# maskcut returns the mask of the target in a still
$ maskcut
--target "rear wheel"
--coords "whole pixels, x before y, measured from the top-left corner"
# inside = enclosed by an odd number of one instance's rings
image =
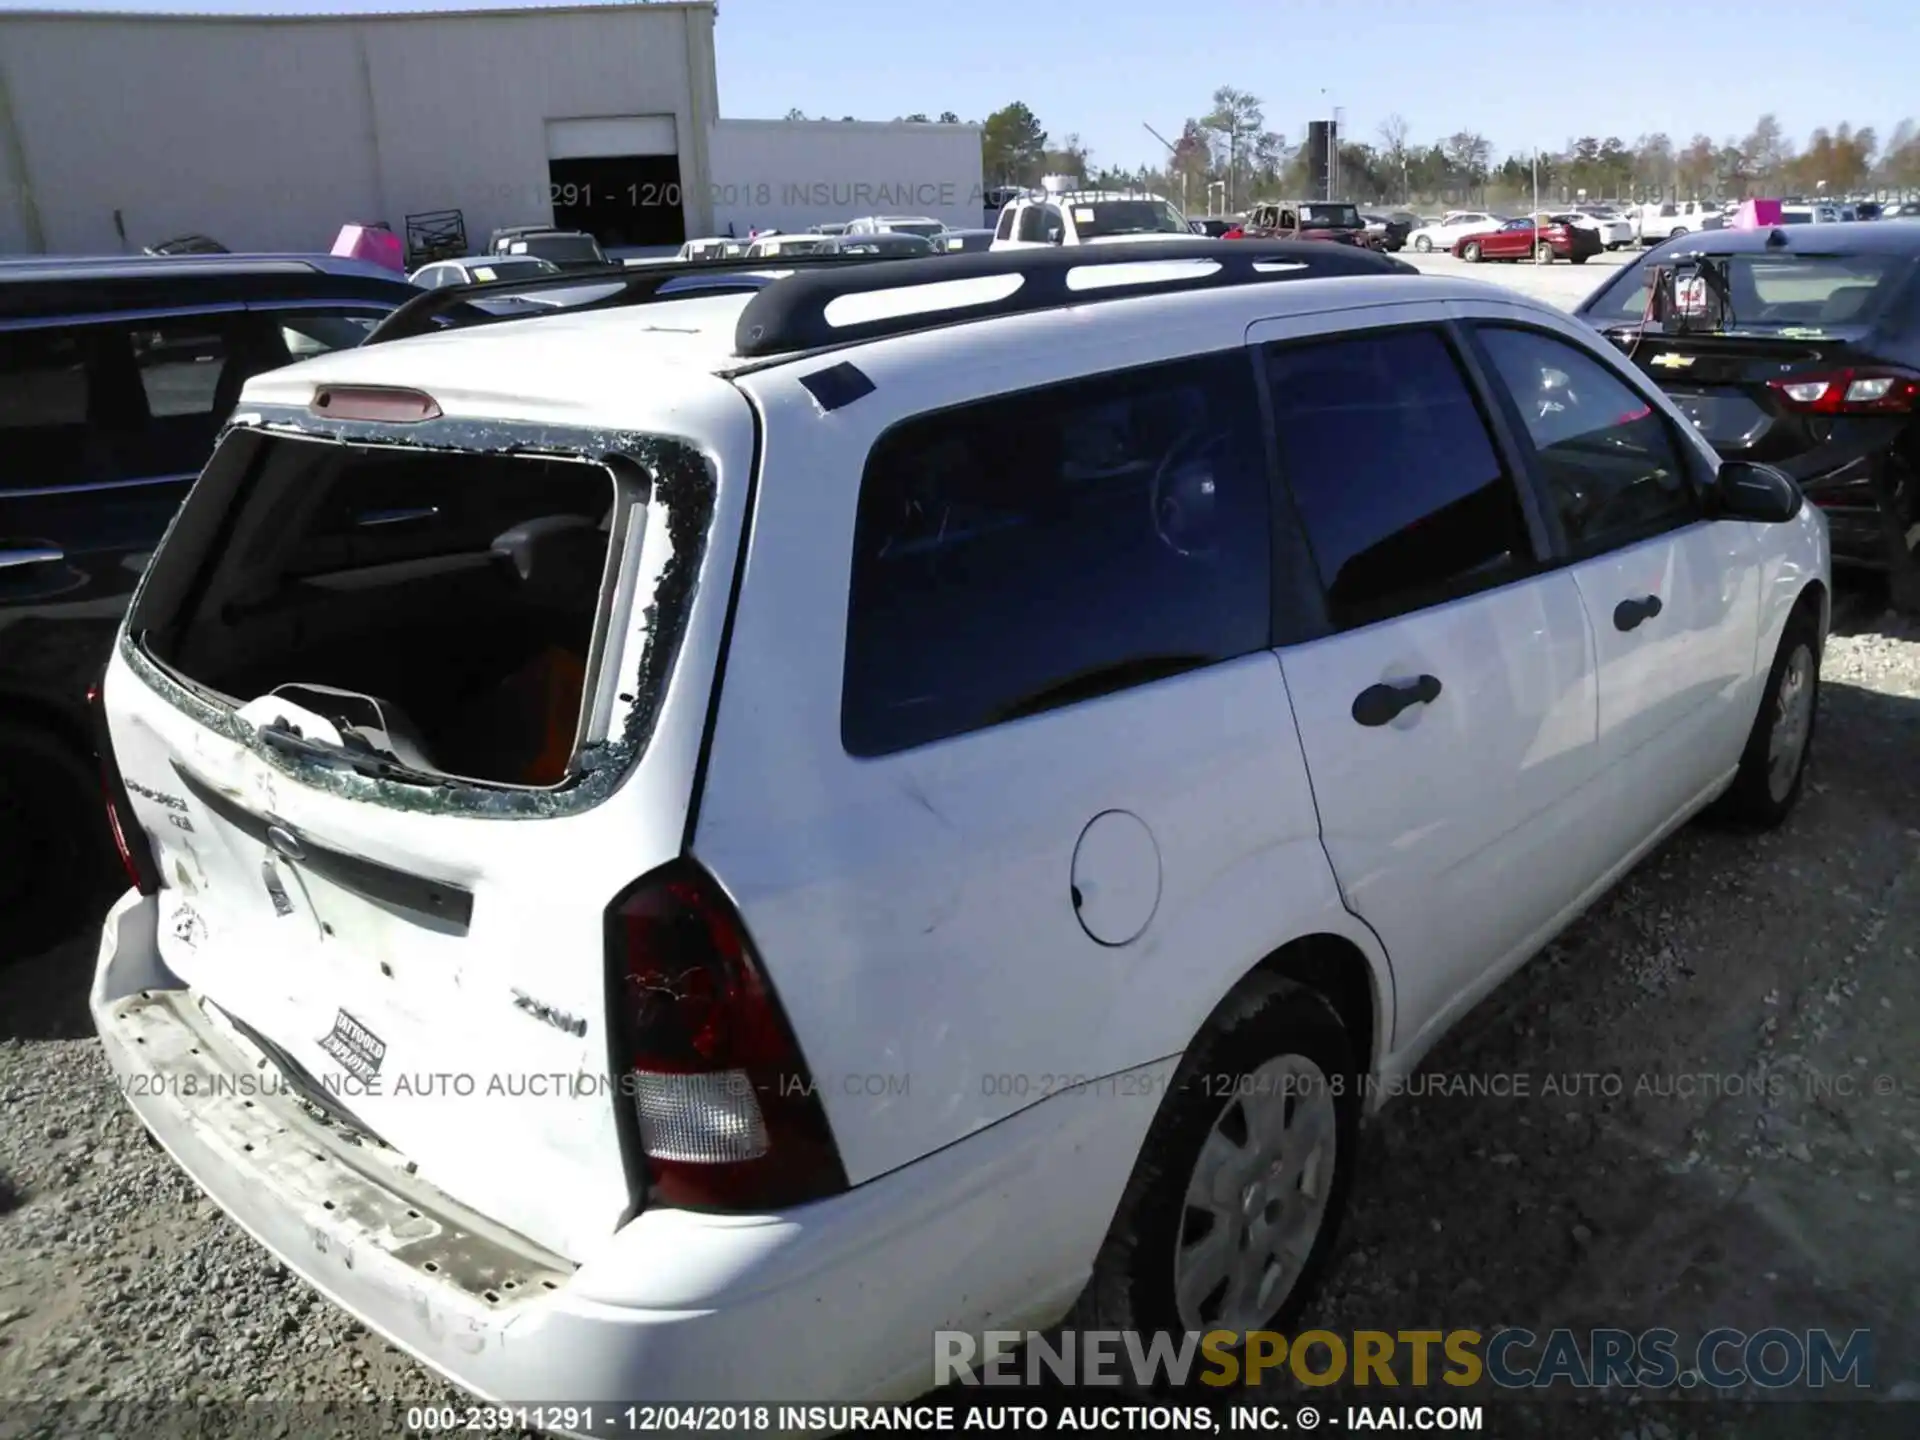
[[[1413,242],[1413,247],[1417,253],[1429,253],[1432,249],[1432,243],[1429,237],[1423,235],[1415,238]]]
[[[1681,226],[1671,231],[1667,238],[1670,240],[1686,235],[1688,232],[1687,227]]]
[[[1536,245],[1535,257],[1538,262],[1544,264],[1551,263],[1554,258],[1554,254],[1551,245],[1544,241]]]
[[[1462,258],[1469,263],[1477,263],[1483,258],[1480,244],[1471,242],[1463,247]]]
[[[1249,981],[1187,1053],[1156,1116],[1072,1323],[1083,1328],[1191,1331],[1280,1327],[1307,1303],[1333,1249],[1354,1170],[1359,1114],[1357,1062],[1346,1028],[1330,1001],[1296,983],[1262,974]]]
[[[1715,808],[1720,816],[1754,828],[1771,829],[1783,823],[1799,800],[1812,747],[1817,716],[1821,643],[1818,602],[1809,598],[1797,607],[1784,630],[1734,784]]]
[[[91,917],[91,906],[109,890],[114,861],[98,778],[89,764],[59,737],[35,726],[0,720],[0,912],[7,920],[0,928],[0,963],[39,954],[78,931]]]

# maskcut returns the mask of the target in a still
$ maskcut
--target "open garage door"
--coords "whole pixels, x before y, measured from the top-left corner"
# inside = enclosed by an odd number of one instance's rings
[[[687,239],[675,117],[669,115],[557,120],[547,122],[549,174],[555,226],[589,232],[606,248],[618,246],[678,246]]]

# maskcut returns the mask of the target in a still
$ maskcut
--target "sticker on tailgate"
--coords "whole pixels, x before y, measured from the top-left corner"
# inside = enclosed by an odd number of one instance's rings
[[[331,1032],[319,1041],[320,1048],[343,1065],[350,1073],[363,1082],[370,1081],[377,1076],[386,1051],[386,1043],[343,1010],[339,1010]]]

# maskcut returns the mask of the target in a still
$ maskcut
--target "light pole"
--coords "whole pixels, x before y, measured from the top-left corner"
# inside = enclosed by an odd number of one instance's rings
[[[1180,158],[1178,149],[1173,143],[1168,141],[1149,125],[1142,121],[1144,129],[1167,149],[1171,157],[1177,162]],[[1184,166],[1180,170],[1182,213],[1183,217],[1189,213],[1187,189],[1187,174]]]
[[[1536,229],[1535,264],[1544,263],[1538,242],[1538,230],[1540,207],[1538,165],[1539,153],[1536,146],[1533,154],[1532,167],[1533,212]]]

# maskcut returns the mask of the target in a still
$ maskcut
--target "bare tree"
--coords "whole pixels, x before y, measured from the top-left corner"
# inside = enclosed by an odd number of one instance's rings
[[[1251,93],[1224,86],[1214,91],[1211,110],[1201,121],[1201,125],[1215,138],[1216,150],[1225,149],[1224,163],[1219,166],[1226,189],[1227,208],[1231,210],[1236,195],[1244,192],[1237,181],[1256,164],[1255,150],[1260,136],[1266,131],[1262,102]]]
[[[1398,175],[1402,204],[1410,201],[1408,174],[1410,153],[1408,143],[1410,128],[1404,117],[1394,112],[1380,126],[1378,132],[1382,141],[1381,158],[1391,174]]]

